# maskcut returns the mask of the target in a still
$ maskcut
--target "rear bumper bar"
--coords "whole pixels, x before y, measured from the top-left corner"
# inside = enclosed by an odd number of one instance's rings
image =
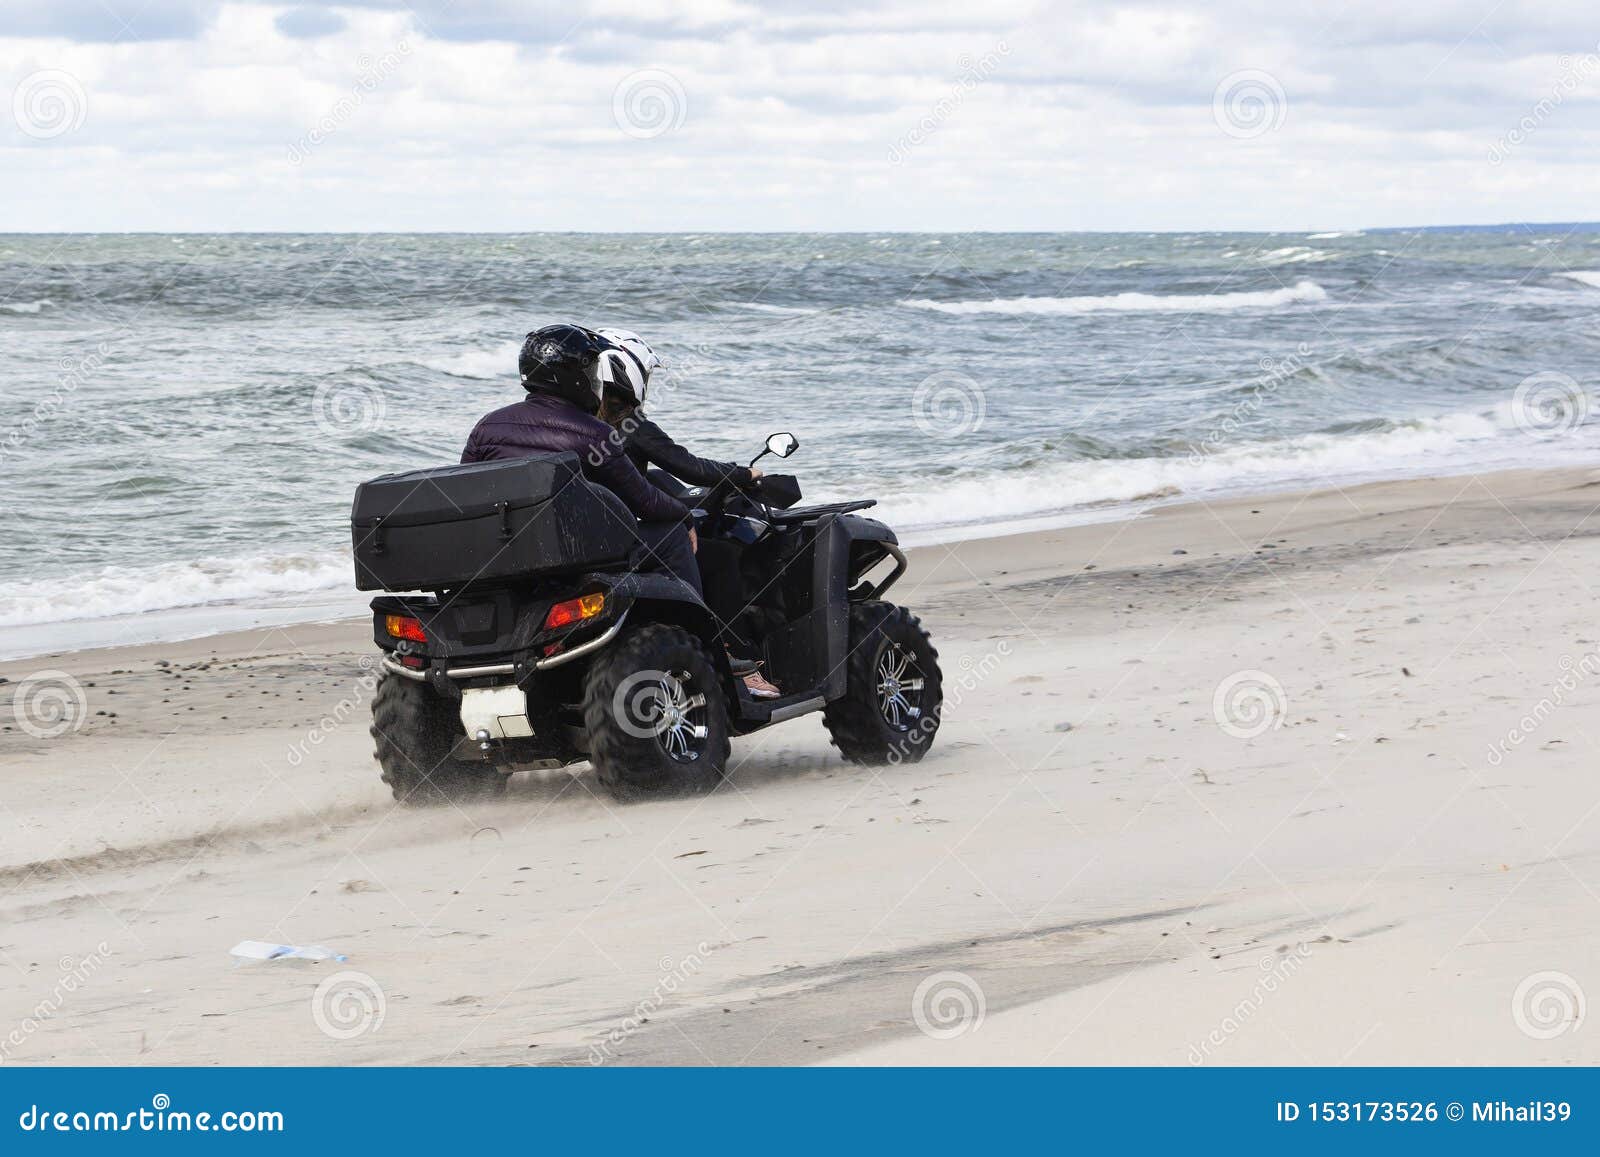
[[[623,628],[627,618],[626,609],[612,625],[599,635],[566,651],[544,657],[534,664],[535,670],[548,670],[595,652],[613,641]],[[514,663],[500,663],[470,667],[450,668],[443,672],[444,677],[451,679],[467,679],[511,675],[517,671]],[[385,655],[379,663],[383,670],[419,682],[430,681],[429,671],[409,668],[396,661],[392,655]]]

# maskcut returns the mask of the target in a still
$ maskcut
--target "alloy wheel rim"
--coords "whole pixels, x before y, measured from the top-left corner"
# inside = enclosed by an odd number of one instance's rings
[[[677,762],[694,762],[702,755],[709,732],[707,724],[706,695],[694,691],[692,678],[687,671],[664,672],[660,685],[659,715],[656,728],[656,738],[665,754]]]
[[[886,724],[896,731],[908,731],[921,716],[921,704],[924,680],[911,653],[897,643],[890,642],[881,652],[876,667],[876,692],[879,711]]]

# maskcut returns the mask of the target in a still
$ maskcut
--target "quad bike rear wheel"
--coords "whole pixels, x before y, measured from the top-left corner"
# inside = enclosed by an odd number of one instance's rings
[[[919,761],[930,749],[942,715],[942,684],[937,652],[917,618],[904,608],[886,602],[876,601],[852,605],[850,612],[846,695],[826,706],[823,718],[833,743],[847,761],[871,765]]]
[[[602,784],[619,802],[710,791],[722,781],[730,749],[726,702],[721,679],[701,640],[679,627],[654,623],[627,634],[593,662],[586,676],[583,714],[592,763]]]
[[[465,735],[454,707],[424,684],[389,673],[381,678],[372,701],[373,720],[370,731],[376,743],[375,757],[382,768],[382,780],[390,786],[396,800],[406,805],[440,805],[492,798],[504,793],[507,778],[496,769],[454,759],[451,752]]]

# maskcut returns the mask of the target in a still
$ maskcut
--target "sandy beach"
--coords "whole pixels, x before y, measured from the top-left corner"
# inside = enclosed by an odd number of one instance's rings
[[[839,761],[815,716],[735,742],[729,784],[705,799],[617,807],[584,770],[517,777],[505,801],[460,808],[408,810],[391,803],[370,754],[368,622],[292,627],[6,663],[0,906],[0,1058],[19,1064],[1184,1064],[1595,1063],[1600,1053],[1584,996],[1600,999],[1600,781],[1594,776],[1600,661],[1592,588],[1600,559],[1600,475],[1566,470],[1445,478],[1160,509],[1141,519],[918,549],[895,598],[921,614],[940,647],[948,706],[936,747],[922,764],[860,770]],[[81,726],[43,739],[10,710],[46,671],[76,680],[88,709]],[[235,962],[228,950],[243,939],[326,946],[348,960]]]

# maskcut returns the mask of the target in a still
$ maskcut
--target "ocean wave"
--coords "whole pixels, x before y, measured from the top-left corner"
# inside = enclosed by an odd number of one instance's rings
[[[1258,259],[1265,264],[1276,265],[1336,260],[1340,255],[1304,246],[1289,246],[1258,254]]]
[[[515,376],[521,343],[508,343],[493,349],[472,349],[439,356],[419,359],[419,363],[429,369],[454,377],[478,380],[499,380]]]
[[[1557,274],[1557,276],[1572,280],[1593,288],[1600,288],[1600,271],[1564,271]]]
[[[1138,292],[1067,297],[1024,297],[971,301],[943,302],[926,299],[909,299],[898,302],[902,306],[955,314],[1083,314],[1101,312],[1219,312],[1243,309],[1275,308],[1297,304],[1313,304],[1327,300],[1328,294],[1324,288],[1311,280],[1301,280],[1293,286],[1271,290],[1208,294],[1156,295]]]
[[[8,302],[0,303],[0,310],[21,314],[37,314],[55,303],[49,299],[40,299],[29,302]]]
[[[211,557],[146,567],[111,566],[91,573],[10,585],[0,596],[0,627],[16,627],[244,601],[257,601],[350,587],[354,577],[348,554],[314,553],[234,558]]]
[[[807,316],[817,314],[821,310],[813,307],[795,307],[755,302],[745,302],[729,301],[720,303],[723,308],[745,310],[784,316]]]
[[[1210,448],[1199,444],[1188,455],[1069,461],[1039,469],[978,475],[912,492],[883,495],[878,514],[904,532],[958,530],[991,522],[1045,517],[1113,505],[1322,486],[1419,474],[1463,472],[1550,463],[1553,443],[1519,434],[1509,403],[1493,411],[1456,413],[1401,422],[1380,422],[1346,433],[1324,432],[1285,439]],[[1586,438],[1563,443],[1579,458],[1593,453],[1594,442]]]

